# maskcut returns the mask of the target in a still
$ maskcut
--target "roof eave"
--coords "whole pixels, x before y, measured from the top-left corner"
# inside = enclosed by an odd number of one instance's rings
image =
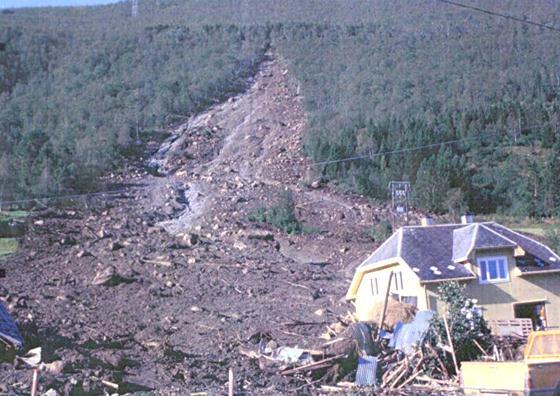
[[[559,273],[560,271],[560,269],[556,268],[557,269],[542,270],[532,271],[528,271],[524,272],[520,270],[520,272],[518,276],[537,275],[540,274]]]
[[[346,300],[352,300],[356,298],[357,292],[360,285],[363,279],[365,273],[374,271],[397,265],[408,265],[400,256],[391,258],[369,264],[365,266],[357,268],[352,279],[350,286],[345,297]]]
[[[464,277],[444,278],[446,279],[425,280],[420,280],[421,285],[422,284],[433,283],[437,283],[450,281],[454,281],[471,280],[476,279],[476,276],[474,275],[470,276]]]

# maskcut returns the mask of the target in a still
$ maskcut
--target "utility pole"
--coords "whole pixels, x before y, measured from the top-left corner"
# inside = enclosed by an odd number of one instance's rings
[[[138,16],[138,0],[132,0],[132,17],[135,18]]]
[[[2,202],[4,190],[4,185],[5,184],[1,183],[0,194],[0,213],[2,210]],[[4,52],[6,48],[6,43],[2,42],[0,42],[0,52]],[[0,278],[5,278],[6,274],[5,269],[1,268],[0,271]]]
[[[2,212],[2,202],[4,190],[4,182],[0,183],[0,212]],[[0,42],[0,52],[4,52],[6,48],[6,43],[2,42]],[[0,271],[4,271],[2,270],[0,270]],[[0,277],[2,277],[1,274]],[[1,163],[0,166],[2,165]]]
[[[411,183],[408,181],[391,181],[388,187],[391,194],[392,205],[391,207],[393,232],[396,227],[397,217],[404,215],[406,224],[408,224],[409,220],[408,216],[411,188]]]

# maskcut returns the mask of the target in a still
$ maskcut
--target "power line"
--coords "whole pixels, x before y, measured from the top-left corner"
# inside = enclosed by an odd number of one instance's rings
[[[393,150],[386,151],[370,154],[351,157],[344,158],[335,160],[329,160],[311,163],[309,166],[318,166],[346,162],[368,159],[384,155],[392,154],[396,154],[409,152],[416,151],[428,148],[432,148],[446,145],[455,143],[468,141],[478,139],[483,136],[478,136],[476,137],[457,139],[436,143]]]
[[[67,199],[77,198],[89,196],[94,196],[113,195],[122,193],[130,191],[127,189],[121,189],[119,190],[114,190],[101,192],[76,194],[62,195],[43,197],[30,198],[19,200],[4,201],[0,201],[0,205],[5,205],[18,204],[29,203],[39,201],[50,201],[55,200],[62,199],[66,198]]]
[[[560,28],[529,20],[517,17],[512,15],[504,14],[498,12],[492,11],[478,7],[457,2],[450,0],[435,0],[443,3],[459,7],[483,13],[489,15],[496,16],[511,20],[536,26],[558,32],[560,32]]]
[[[455,143],[464,142],[480,139],[486,137],[495,136],[500,132],[494,131],[487,134],[468,138],[455,139],[442,142],[409,147],[401,149],[390,150],[371,154],[349,157],[333,160],[328,160],[316,162],[306,165],[310,167],[326,165],[338,163],[347,162],[370,159],[383,155],[398,154],[443,146]],[[547,127],[555,124],[551,122],[545,124],[528,126],[520,128],[520,131],[531,129]]]

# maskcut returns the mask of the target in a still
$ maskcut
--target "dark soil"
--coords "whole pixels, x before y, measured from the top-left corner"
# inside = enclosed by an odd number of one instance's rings
[[[236,391],[240,394],[278,394],[311,392],[310,378],[283,377],[274,370],[261,370],[257,362],[239,353],[239,347],[255,349],[261,338],[274,340],[280,345],[314,346],[327,325],[353,309],[343,299],[355,267],[376,247],[366,235],[374,220],[388,216],[385,209],[375,208],[365,198],[335,192],[332,188],[320,185],[319,176],[310,171],[300,148],[306,119],[295,89],[280,58],[266,61],[246,93],[197,116],[172,131],[172,136],[152,158],[152,173],[134,164],[108,177],[103,182],[128,186],[125,193],[75,203],[75,207],[34,213],[18,252],[3,263],[8,275],[2,280],[1,297],[20,326],[28,348],[43,347],[43,362],[63,361],[63,372],[41,373],[40,391],[52,388],[63,394],[101,394],[114,391],[100,381],[119,383],[119,393],[153,391],[157,394],[186,394],[190,392],[225,393],[229,367],[234,369]],[[297,216],[312,232],[292,236],[266,225],[248,221],[248,215],[257,208],[272,206],[286,189],[292,192]],[[0,365],[0,393],[23,394],[29,391],[31,371],[22,367],[15,369],[11,361]]]

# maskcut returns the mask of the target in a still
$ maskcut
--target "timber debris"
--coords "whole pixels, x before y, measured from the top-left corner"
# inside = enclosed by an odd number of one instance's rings
[[[380,305],[380,312],[386,311],[379,323],[355,322],[355,317],[350,314],[327,326],[321,338],[327,342],[318,343],[314,348],[279,347],[275,341],[267,338],[260,338],[257,350],[240,348],[240,354],[257,361],[262,370],[296,378],[307,383],[309,387],[318,387],[325,393],[345,393],[368,389],[376,394],[459,394],[459,363],[453,343],[451,320],[442,317],[443,327],[438,330],[433,311],[417,311],[411,321],[410,315],[411,309],[398,301],[392,301],[390,310]],[[515,336],[494,336],[489,344],[473,340],[474,346],[482,352],[482,360],[493,361],[514,360],[518,358],[526,338]],[[383,322],[382,329],[377,326]]]

